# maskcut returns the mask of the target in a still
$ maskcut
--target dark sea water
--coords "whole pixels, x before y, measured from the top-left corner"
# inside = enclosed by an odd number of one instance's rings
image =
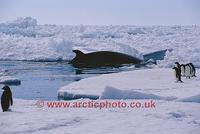
[[[55,100],[57,100],[57,92],[59,88],[75,81],[78,81],[84,78],[95,76],[102,74],[117,72],[123,71],[126,70],[132,70],[136,68],[131,67],[109,68],[87,69],[77,69],[72,66],[66,62],[39,62],[17,61],[0,61],[0,70],[7,70],[5,74],[3,75],[13,76],[11,77],[17,78],[21,80],[21,85],[17,86],[10,86],[12,90],[14,98],[29,99]],[[4,85],[0,85],[1,87]]]

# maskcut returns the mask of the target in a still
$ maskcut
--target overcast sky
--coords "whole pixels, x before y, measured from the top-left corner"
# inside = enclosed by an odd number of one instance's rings
[[[0,0],[0,22],[4,22],[12,20],[18,17],[25,17],[30,16],[37,19],[39,24],[52,24],[77,25],[81,24],[86,25],[191,25],[196,24],[200,25],[200,0]]]

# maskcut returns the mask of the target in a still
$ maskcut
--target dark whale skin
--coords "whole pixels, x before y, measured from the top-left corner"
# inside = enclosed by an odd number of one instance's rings
[[[91,67],[111,66],[119,66],[123,64],[138,64],[142,62],[142,60],[129,55],[117,52],[107,51],[99,51],[85,54],[79,50],[73,50],[74,53],[76,53],[76,57],[70,61],[70,62],[73,66],[78,68]]]

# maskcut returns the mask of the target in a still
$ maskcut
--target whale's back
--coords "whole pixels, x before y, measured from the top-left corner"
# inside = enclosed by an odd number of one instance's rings
[[[121,53],[117,52],[107,51],[101,51],[89,53],[85,54],[78,50],[75,50],[76,56],[71,62],[75,67],[89,67],[106,66],[118,66],[124,64],[139,64],[142,60],[139,59],[126,54]]]

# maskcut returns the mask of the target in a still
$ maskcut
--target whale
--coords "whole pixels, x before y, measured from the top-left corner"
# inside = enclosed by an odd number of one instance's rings
[[[109,66],[119,66],[123,64],[139,64],[142,60],[138,58],[130,56],[130,55],[125,54],[117,52],[107,51],[100,51],[88,53],[86,54],[79,50],[73,50],[73,51],[76,55],[76,57],[69,62],[75,67],[92,67]]]
[[[108,51],[99,51],[88,53],[83,53],[82,51],[78,50],[73,50],[73,52],[77,55],[68,63],[71,64],[77,68],[92,68],[106,66],[115,67],[119,67],[125,64],[133,64],[142,65],[147,64],[149,59],[153,59],[153,63],[155,63],[154,60],[161,59],[160,56],[158,59],[158,55],[162,55],[168,50],[164,50],[156,52],[158,54],[156,55],[155,56],[155,52],[151,54],[143,55],[144,59],[140,59],[136,57],[134,57],[130,55],[118,52]],[[153,58],[154,56],[155,58],[155,59]]]

